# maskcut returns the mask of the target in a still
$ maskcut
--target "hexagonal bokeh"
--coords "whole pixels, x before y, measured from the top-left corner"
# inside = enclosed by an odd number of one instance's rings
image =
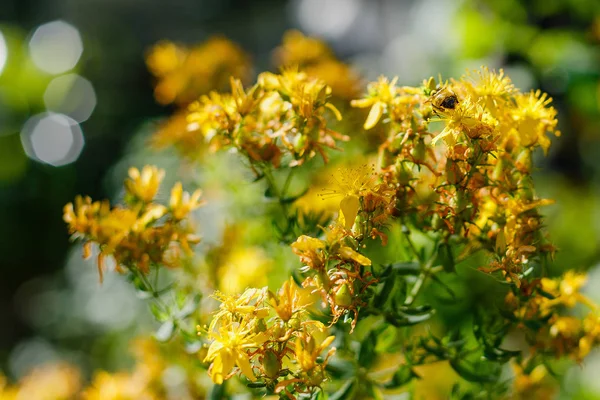
[[[83,122],[89,118],[95,108],[97,101],[95,91],[91,83],[86,79],[77,74],[68,74],[54,78],[48,85],[44,94],[44,102],[48,110],[53,112],[65,114],[79,122]]]
[[[32,60],[37,67],[43,71],[53,74],[59,74],[70,70],[75,67],[80,58],[83,51],[83,44],[78,30],[70,24],[60,20],[47,23],[38,27],[31,38],[29,44],[29,49]]]
[[[55,166],[62,166],[73,162],[79,157],[84,145],[84,138],[79,125],[75,120],[63,114],[49,113],[43,113],[30,118],[25,124],[21,132],[21,141],[28,157],[41,162]]]

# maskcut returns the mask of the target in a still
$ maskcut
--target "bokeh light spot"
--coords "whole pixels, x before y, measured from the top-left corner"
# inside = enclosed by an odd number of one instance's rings
[[[84,140],[82,132],[77,121],[63,114],[45,113],[30,118],[25,124],[21,132],[21,140],[24,148],[28,156],[33,159],[55,166],[60,166],[68,164],[76,160],[79,156],[83,148]]]
[[[53,112],[65,114],[77,121],[82,122],[88,119],[92,113],[96,105],[96,95],[92,84],[86,79],[76,74],[67,74],[53,79],[48,85],[44,94],[44,101],[47,109]]]
[[[42,25],[35,31],[29,43],[29,48],[32,60],[37,67],[43,71],[53,74],[57,74],[65,72],[75,67],[83,51],[83,44],[79,33],[77,29],[71,25],[63,21],[55,21]]]
[[[331,39],[336,39],[341,37],[347,32],[358,15],[362,7],[362,0],[296,0],[296,13],[298,21],[304,31]]]
[[[0,30],[0,75],[2,74],[8,58],[8,47],[5,39],[4,36]]]

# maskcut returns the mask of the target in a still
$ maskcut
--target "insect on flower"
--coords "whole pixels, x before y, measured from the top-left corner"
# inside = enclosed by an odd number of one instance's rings
[[[459,102],[456,94],[446,87],[444,86],[439,88],[432,92],[430,101],[431,101],[433,109],[437,112],[446,112],[444,111],[455,109]]]

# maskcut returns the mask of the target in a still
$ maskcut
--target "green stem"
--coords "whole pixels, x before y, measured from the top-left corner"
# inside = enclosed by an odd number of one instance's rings
[[[410,306],[414,301],[418,295],[425,281],[431,273],[432,268],[434,263],[435,257],[432,257],[423,267],[415,283],[407,297],[404,303],[405,306]]]

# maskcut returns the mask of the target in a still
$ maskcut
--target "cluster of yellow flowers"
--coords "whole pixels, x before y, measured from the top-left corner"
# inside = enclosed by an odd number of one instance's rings
[[[520,291],[509,292],[506,299],[507,304],[513,311],[522,328],[528,331],[528,340],[533,347],[534,352],[549,353],[559,356],[567,355],[579,362],[591,352],[592,347],[600,343],[600,310],[591,300],[579,292],[587,280],[586,275],[569,271],[562,276],[554,279],[544,278],[534,281],[528,287],[522,287]],[[589,309],[583,318],[571,315],[565,315],[565,310],[574,309],[579,303]]]
[[[483,378],[475,362],[487,361],[499,368],[512,359],[515,372],[514,394],[546,393],[547,373],[539,359],[568,356],[579,362],[600,342],[600,318],[597,306],[578,292],[586,277],[570,272],[559,278],[545,278],[546,264],[555,251],[545,236],[539,208],[552,202],[536,197],[532,176],[532,157],[537,148],[547,153],[551,134],[558,136],[556,113],[548,96],[538,91],[521,93],[504,73],[483,68],[452,81],[425,80],[419,87],[398,86],[398,78],[381,78],[369,84],[365,96],[349,103],[366,111],[362,129],[383,135],[376,155],[360,148],[362,158],[377,159],[376,164],[339,168],[319,195],[321,200],[335,199],[337,212],[313,218],[298,209],[316,207],[302,196],[287,196],[293,171],[309,175],[307,162],[319,154],[325,164],[329,159],[326,149],[337,149],[350,137],[331,129],[332,121],[343,117],[331,101],[356,97],[359,80],[323,42],[290,31],[274,54],[278,64],[286,67],[279,74],[262,72],[253,86],[244,87],[234,66],[244,67],[246,59],[224,44],[223,59],[210,55],[207,72],[194,71],[194,58],[173,44],[159,44],[148,57],[148,65],[159,79],[158,100],[186,105],[153,138],[156,144],[175,146],[187,158],[195,158],[205,150],[233,149],[260,180],[265,177],[266,197],[277,200],[283,213],[270,213],[285,220],[277,241],[289,244],[303,266],[280,289],[248,288],[249,283],[260,287],[265,277],[253,280],[251,274],[265,271],[267,244],[241,248],[232,232],[226,229],[222,243],[210,249],[204,262],[211,263],[207,287],[220,289],[212,295],[220,304],[208,323],[206,309],[174,314],[193,318],[193,347],[217,386],[240,373],[249,387],[288,399],[313,398],[326,387],[331,356],[357,367],[346,374],[347,384],[337,384],[337,398],[364,398],[407,383],[418,374],[411,368],[442,360],[466,380],[490,383],[499,377],[496,369]],[[180,182],[173,187],[168,207],[154,201],[165,172],[150,166],[141,170],[131,169],[125,185],[125,206],[110,208],[108,203],[79,198],[65,207],[65,219],[72,234],[89,242],[100,245],[99,268],[105,255],[115,258],[118,268],[145,274],[152,267],[177,265],[180,250],[191,253],[189,245],[198,241],[186,221],[190,211],[200,206],[200,192],[184,193]],[[431,318],[435,309],[419,297],[429,279],[455,295],[437,273],[456,273],[456,265],[466,260],[478,263],[479,270],[496,278],[508,292],[505,303],[508,310],[495,321],[503,327],[491,333],[472,322],[480,347],[473,350],[449,333],[442,339],[416,331],[415,340],[404,340],[406,328]],[[376,358],[382,353],[398,355],[405,361],[387,382],[366,377]],[[500,348],[509,328],[520,326],[533,350],[528,358]],[[386,266],[376,256],[389,240],[398,259]],[[365,339],[352,339],[364,318],[372,318],[374,327],[362,328]],[[591,310],[582,320],[568,314],[579,303]],[[205,275],[180,284],[188,295]],[[170,313],[160,321],[187,334]],[[224,92],[219,70],[231,75],[229,92]],[[213,92],[193,82],[213,77]],[[283,189],[276,184],[279,170],[288,173]],[[341,352],[329,348],[337,336]],[[351,118],[347,132],[360,129]],[[472,354],[481,355],[474,363]]]
[[[471,242],[470,250],[486,249],[497,257],[485,271],[491,272],[501,270],[507,278],[518,284],[522,275],[528,268],[528,262],[536,256],[553,252],[552,246],[546,244],[540,231],[541,223],[537,208],[552,202],[536,198],[531,177],[531,153],[539,146],[546,152],[550,143],[547,132],[559,134],[556,130],[556,110],[548,105],[550,98],[540,92],[520,93],[502,71],[497,73],[484,68],[474,75],[470,73],[459,80],[437,84],[433,78],[424,82],[422,87],[396,87],[397,79],[380,78],[377,82],[370,84],[367,97],[352,102],[355,107],[371,107],[364,128],[370,129],[381,123],[387,127],[388,138],[380,147],[379,154],[381,171],[389,185],[396,187],[395,203],[399,214],[413,214],[418,218],[413,222],[419,230],[445,231],[445,241],[453,234]],[[437,132],[434,127],[438,121],[443,122],[443,129]],[[445,145],[436,145],[441,140]]]
[[[270,164],[277,168],[282,164],[289,166],[298,166],[318,153],[326,160],[325,147],[336,148],[336,140],[347,140],[347,137],[328,128],[324,110],[329,109],[336,118],[341,119],[339,112],[328,100],[332,90],[321,81],[309,78],[305,73],[294,70],[287,70],[280,74],[264,73],[260,75],[256,84],[245,90],[239,80],[231,79],[231,94],[220,94],[213,92],[190,105],[187,117],[187,135],[203,137],[213,151],[223,148],[234,148],[253,162]]]
[[[127,270],[148,273],[151,266],[158,265],[177,266],[181,256],[181,249],[191,255],[190,244],[195,244],[200,240],[185,222],[189,212],[202,205],[200,199],[201,191],[197,190],[192,194],[183,191],[181,183],[176,183],[172,189],[168,206],[156,203],[154,199],[158,192],[165,172],[153,166],[145,166],[141,172],[136,168],[129,169],[129,178],[125,183],[126,192],[125,197],[126,206],[111,207],[108,201],[92,202],[91,198],[76,197],[75,203],[68,203],[64,209],[64,218],[74,238],[85,240],[84,257],[91,256],[91,244],[95,243],[99,246],[98,265],[101,281],[103,272],[104,258],[109,255],[115,259],[117,271]]]
[[[81,372],[74,366],[65,362],[53,362],[35,368],[14,385],[8,385],[5,378],[0,374],[0,400],[57,400],[68,399],[97,400],[156,400],[164,398],[164,388],[160,381],[160,377],[166,368],[165,361],[160,355],[155,342],[149,338],[138,338],[133,343],[136,359],[135,369],[132,373],[124,372],[110,373],[106,371],[98,371],[89,386],[83,387]]]
[[[251,71],[250,57],[237,45],[224,37],[214,37],[201,44],[190,49],[184,46],[168,41],[164,41],[157,44],[149,51],[146,57],[146,62],[150,71],[157,79],[155,90],[155,99],[162,104],[176,103],[180,105],[185,105],[195,100],[199,95],[207,93],[213,90],[225,90],[228,85],[231,76],[247,81]]]
[[[15,385],[9,385],[5,377],[0,374],[0,399],[5,400],[27,400],[31,399],[48,400],[65,399],[74,398],[81,388],[81,379],[80,372],[74,367],[69,364],[61,362],[39,366],[33,369],[29,374],[25,376]]]
[[[309,319],[308,307],[314,303],[310,292],[301,288],[290,278],[275,294],[266,288],[259,289],[248,289],[240,295],[225,295],[218,292],[213,296],[222,303],[215,314],[208,328],[208,335],[212,341],[204,360],[211,363],[209,373],[214,383],[221,384],[235,373],[234,365],[252,382],[262,379],[260,384],[254,387],[264,386],[277,393],[292,395],[292,393],[311,393],[326,380],[325,369],[328,358],[335,352],[335,348],[330,349],[325,359],[320,361],[317,360],[333,340],[333,336],[326,337],[318,344],[319,338],[324,336],[325,327],[322,323]],[[199,335],[203,334],[203,329],[199,326]]]
[[[321,40],[303,35],[300,31],[293,30],[284,33],[282,44],[274,52],[274,58],[275,64],[281,67],[296,67],[303,71],[309,76],[324,81],[332,90],[334,96],[341,99],[350,100],[358,96],[362,88],[360,77],[351,67],[336,58],[330,47]]]

